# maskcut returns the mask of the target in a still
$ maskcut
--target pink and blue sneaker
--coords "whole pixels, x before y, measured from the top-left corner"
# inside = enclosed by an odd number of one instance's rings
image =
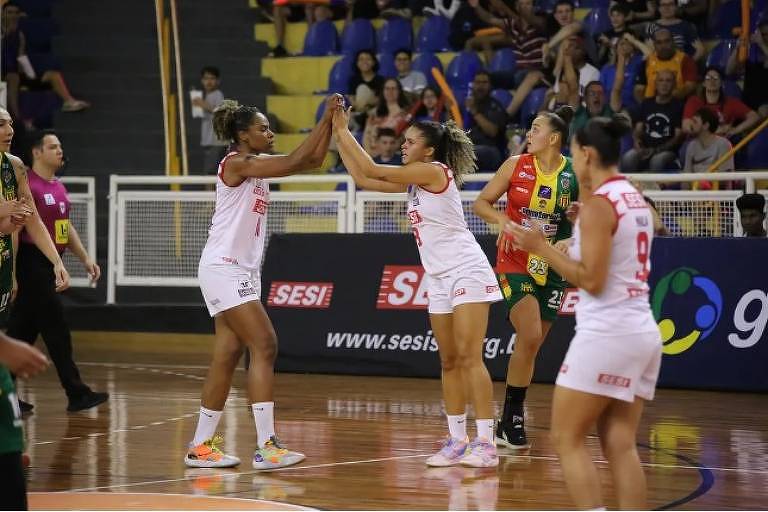
[[[491,443],[487,438],[476,438],[467,446],[466,455],[459,461],[463,465],[473,467],[494,467],[498,466],[499,462],[495,444]]]
[[[459,439],[448,436],[443,442],[440,450],[435,454],[426,459],[426,465],[434,467],[443,467],[457,465],[465,455],[469,444],[467,439]]]

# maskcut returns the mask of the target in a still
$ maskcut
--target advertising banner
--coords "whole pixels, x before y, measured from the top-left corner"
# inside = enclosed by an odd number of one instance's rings
[[[279,371],[420,377],[438,377],[440,372],[437,344],[428,322],[426,291],[418,254],[411,235],[353,234],[272,235],[263,268],[263,299],[279,337]],[[660,384],[677,387],[768,390],[768,344],[765,332],[768,319],[768,270],[747,263],[768,260],[768,241],[713,239],[662,239],[654,245],[651,283],[656,285],[650,299],[666,343]],[[553,327],[538,356],[534,381],[553,382],[572,336],[574,326],[573,309],[579,297],[576,289],[565,293],[560,318]],[[502,302],[492,305],[483,352],[493,379],[503,380],[515,337]],[[495,261],[495,236],[478,238],[490,261]]]

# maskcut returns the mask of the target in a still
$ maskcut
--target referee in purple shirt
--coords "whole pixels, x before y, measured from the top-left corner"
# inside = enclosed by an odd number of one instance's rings
[[[74,412],[91,408],[108,401],[108,394],[91,390],[82,380],[78,369],[74,361],[70,329],[64,317],[63,303],[55,289],[54,276],[51,263],[35,245],[25,230],[21,232],[16,265],[16,276],[18,291],[8,322],[7,332],[9,336],[34,344],[39,333],[42,337],[68,399],[67,411]],[[33,166],[28,175],[30,188],[39,214],[60,254],[69,248],[82,262],[92,281],[99,280],[100,268],[87,253],[74,226],[69,219],[70,204],[65,187],[54,175],[63,165],[63,150],[57,135],[51,131],[41,131],[32,141]],[[23,412],[30,412],[34,406],[20,400],[20,406]]]

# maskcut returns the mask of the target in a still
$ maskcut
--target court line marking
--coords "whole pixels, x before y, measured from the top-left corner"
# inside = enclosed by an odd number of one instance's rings
[[[417,455],[409,455],[361,460],[336,462],[302,466],[292,466],[267,470],[252,470],[240,472],[215,473],[211,471],[211,475],[216,475],[226,479],[230,477],[237,478],[244,476],[252,476],[258,474],[266,474],[289,471],[296,471],[329,467],[382,462],[415,458],[427,457],[430,454],[419,454]],[[191,476],[173,479],[155,480],[122,484],[118,484],[85,488],[78,488],[61,491],[53,491],[57,493],[74,492],[91,492],[103,489],[109,489],[133,487],[144,485],[152,485],[166,483],[172,483],[188,481],[197,479],[200,475]]]
[[[292,466],[270,470],[252,470],[239,472],[211,473],[224,478],[237,478],[259,474],[266,474],[290,471],[300,471],[312,469],[341,466],[382,462],[415,458],[428,457],[432,453],[420,453],[418,454],[408,455],[350,461],[334,462],[302,466]],[[173,483],[195,480],[200,475],[192,475],[173,479],[151,480],[121,484],[102,486],[78,488],[54,492],[92,492],[101,490],[136,487],[140,486]],[[683,465],[675,465],[651,463],[641,463],[645,467],[652,467],[670,469],[687,469],[700,470],[702,467]],[[499,454],[500,457],[511,458],[556,461],[558,457],[550,456],[534,456]],[[744,473],[766,474],[765,471],[736,468],[728,468],[708,467],[707,469],[714,471],[728,471]],[[604,465],[608,462],[604,460],[596,460],[593,462]],[[401,448],[400,450],[416,451],[414,449],[409,449]]]
[[[77,364],[95,366],[110,367],[124,369],[132,369],[140,371],[145,370],[171,375],[184,376],[190,378],[205,378],[181,373],[165,372],[160,372],[159,369],[164,368],[194,369],[207,370],[209,366],[197,365],[162,364],[120,363],[89,362],[80,362]],[[714,471],[731,472],[750,474],[766,474],[765,470],[742,468],[738,468],[716,467],[706,466],[706,468]],[[685,465],[675,465],[652,463],[640,463],[645,467],[652,467],[668,469],[691,469],[700,470],[701,466]],[[538,460],[557,460],[557,457],[549,456],[528,456],[500,454],[498,456],[509,457],[525,457]],[[421,451],[417,449],[399,448],[400,451]],[[43,444],[50,444],[56,441],[45,441],[47,442],[32,443],[36,445]],[[176,417],[164,421],[177,421],[185,417]],[[595,463],[604,464],[608,464],[606,460],[595,460]],[[132,430],[130,426],[127,430],[116,430],[111,432],[118,432]],[[186,417],[194,416],[196,414],[188,414]],[[157,422],[149,424],[152,425],[159,424]],[[278,468],[281,469],[293,469],[291,468]],[[237,370],[243,370],[239,366]],[[80,438],[70,438],[71,440]]]
[[[215,495],[201,495],[174,493],[151,493],[144,492],[140,493],[125,493],[130,496],[168,496],[189,498],[196,499],[221,500],[232,500],[253,503],[271,504],[283,506],[287,505],[292,507],[296,507],[295,510],[300,510],[315,511],[320,509],[303,506],[285,502],[279,502],[271,500],[255,499],[244,498]],[[34,491],[27,494],[32,495],[43,495],[77,493],[74,491]],[[106,494],[110,495],[114,493],[100,493],[96,492],[93,494]]]

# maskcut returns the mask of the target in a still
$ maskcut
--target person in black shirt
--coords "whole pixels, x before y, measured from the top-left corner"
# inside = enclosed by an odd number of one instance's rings
[[[507,117],[504,108],[500,103],[490,96],[491,86],[490,75],[484,71],[479,71],[474,77],[471,94],[466,99],[465,107],[471,118],[470,127],[468,134],[475,146],[475,152],[477,157],[478,169],[482,171],[495,171],[502,162],[502,155],[500,149],[504,144],[504,139]]]
[[[732,53],[727,64],[726,75],[733,76],[744,74],[744,86],[742,101],[758,113],[762,119],[768,117],[768,78],[768,18],[765,18],[758,26],[751,38],[752,45],[750,50],[750,54],[746,62],[740,62],[738,56],[740,47],[744,44],[744,40],[740,39],[739,44]]]
[[[666,70],[660,70],[656,75],[656,97],[644,100],[640,105],[633,132],[634,148],[624,154],[621,160],[621,170],[626,173],[640,171],[663,172],[680,170],[677,160],[677,152],[683,139],[682,124],[683,105],[680,101],[673,98],[672,93],[675,83],[675,76],[673,72]]]

